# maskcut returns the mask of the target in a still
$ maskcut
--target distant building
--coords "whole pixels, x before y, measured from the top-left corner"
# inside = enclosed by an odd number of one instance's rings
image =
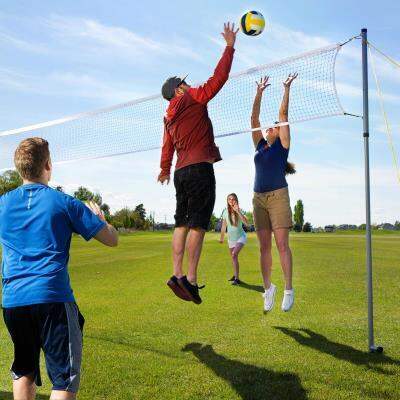
[[[324,227],[324,231],[327,232],[333,232],[335,231],[335,227],[332,225],[328,225]]]
[[[396,228],[393,224],[389,223],[383,223],[379,225],[378,226],[378,230],[396,230]]]
[[[356,225],[346,224],[342,224],[337,227],[338,230],[353,230],[357,229],[357,226]]]

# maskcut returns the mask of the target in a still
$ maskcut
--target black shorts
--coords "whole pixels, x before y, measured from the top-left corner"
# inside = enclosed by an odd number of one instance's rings
[[[213,165],[207,162],[190,165],[175,171],[174,178],[174,183],[176,191],[176,201],[175,226],[178,227],[200,228],[206,230],[208,229],[215,202],[215,185],[216,185]]]
[[[3,316],[14,345],[14,360],[11,370],[12,375],[15,380],[28,375],[33,374],[36,384],[40,386],[41,382],[39,362],[41,348],[44,353],[48,375],[53,385],[53,390],[69,391],[74,393],[78,391],[80,379],[80,371],[82,355],[82,332],[84,319],[75,303],[48,303],[3,309]]]

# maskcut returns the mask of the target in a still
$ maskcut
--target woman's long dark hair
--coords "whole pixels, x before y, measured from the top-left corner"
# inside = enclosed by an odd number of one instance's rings
[[[292,162],[287,162],[286,164],[285,171],[285,175],[295,174],[296,173],[295,164],[291,163]]]
[[[239,218],[238,213],[232,209],[232,208],[229,204],[228,199],[230,196],[234,197],[234,198],[237,204],[238,202],[238,198],[236,194],[234,193],[232,193],[227,196],[227,205],[228,217],[230,222],[232,226],[237,226]],[[232,212],[235,216],[235,221],[233,221],[232,216]]]

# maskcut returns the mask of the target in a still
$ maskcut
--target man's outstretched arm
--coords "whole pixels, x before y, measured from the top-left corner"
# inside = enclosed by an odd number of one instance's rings
[[[224,32],[220,33],[225,38],[226,46],[224,52],[215,69],[213,76],[210,77],[206,83],[196,88],[190,88],[188,91],[192,98],[198,102],[203,104],[207,104],[221,89],[228,79],[232,64],[234,52],[234,46],[236,39],[236,35],[238,31],[234,29],[234,22],[231,26],[229,22],[224,25]]]

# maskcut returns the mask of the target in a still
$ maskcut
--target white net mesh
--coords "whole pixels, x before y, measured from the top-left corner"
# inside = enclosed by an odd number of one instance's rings
[[[277,119],[278,110],[282,97],[282,83],[289,73],[297,72],[299,76],[292,85],[289,118],[291,124],[303,121],[335,115],[344,114],[337,96],[334,73],[336,57],[341,45],[335,45],[269,64],[258,66],[232,76],[221,91],[209,104],[209,114],[213,123],[215,136],[219,137],[237,134],[250,131],[250,115],[255,92],[255,81],[265,75],[269,75],[271,86],[266,90],[261,107],[261,123],[263,127],[272,126]],[[27,137],[38,136],[45,138],[50,144],[53,163],[104,157],[150,150],[160,147],[163,131],[163,118],[167,104],[159,95],[100,110],[81,114],[27,127],[0,133],[0,171],[13,166],[13,153],[19,142]]]

